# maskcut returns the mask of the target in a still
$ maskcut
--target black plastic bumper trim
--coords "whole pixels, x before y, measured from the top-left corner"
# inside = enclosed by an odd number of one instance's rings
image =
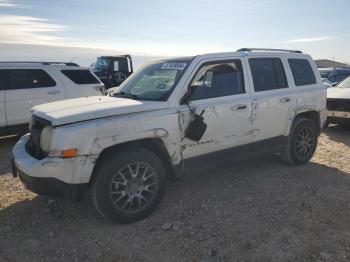
[[[83,199],[86,193],[88,187],[88,183],[80,184],[69,184],[59,180],[55,178],[43,178],[33,177],[23,173],[19,170],[17,170],[20,179],[26,187],[29,190],[39,195],[43,195],[47,196],[63,198],[72,201],[77,201]]]

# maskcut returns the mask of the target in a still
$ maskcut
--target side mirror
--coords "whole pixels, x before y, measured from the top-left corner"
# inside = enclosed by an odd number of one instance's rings
[[[185,94],[181,101],[181,104],[185,104],[188,103],[193,93],[197,86],[189,86],[187,93]]]
[[[207,124],[204,121],[203,115],[205,111],[203,110],[200,115],[194,114],[194,118],[193,119],[189,124],[185,131],[185,137],[196,142],[200,141],[204,134],[207,128]]]

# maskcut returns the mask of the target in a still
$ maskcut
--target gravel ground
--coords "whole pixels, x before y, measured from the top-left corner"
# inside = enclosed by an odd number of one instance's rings
[[[16,137],[0,139],[0,261],[131,261],[135,262],[162,261],[340,261],[350,261],[350,129],[333,126],[321,135],[317,151],[311,163],[298,167],[290,167],[271,157],[256,158],[190,174],[181,182],[170,184],[164,200],[158,210],[145,220],[129,225],[114,225],[100,217],[89,202],[72,203],[40,197],[27,191],[18,180],[10,177],[10,167],[7,161],[7,153],[16,141]]]

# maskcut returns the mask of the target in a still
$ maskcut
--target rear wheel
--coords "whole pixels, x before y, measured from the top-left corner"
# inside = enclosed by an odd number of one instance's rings
[[[161,200],[164,194],[166,186],[166,175],[164,167],[158,157],[152,152],[139,148],[134,150],[124,151],[110,156],[102,161],[99,166],[97,176],[92,188],[92,196],[95,207],[102,215],[113,221],[121,223],[130,223],[141,219],[152,213]]]
[[[317,143],[318,134],[316,124],[312,120],[304,118],[297,118],[294,122],[289,136],[287,141],[287,145],[282,155],[282,159],[286,162],[293,165],[299,165],[307,163],[313,156],[316,149]]]

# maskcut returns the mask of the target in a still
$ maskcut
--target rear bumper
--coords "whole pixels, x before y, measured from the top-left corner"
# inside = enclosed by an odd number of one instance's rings
[[[328,118],[327,122],[331,124],[335,124],[348,125],[350,124],[350,118],[346,118],[334,117],[328,117]]]
[[[350,121],[350,112],[342,111],[333,111],[329,110],[328,113],[328,117],[331,118],[342,118],[349,119]]]

